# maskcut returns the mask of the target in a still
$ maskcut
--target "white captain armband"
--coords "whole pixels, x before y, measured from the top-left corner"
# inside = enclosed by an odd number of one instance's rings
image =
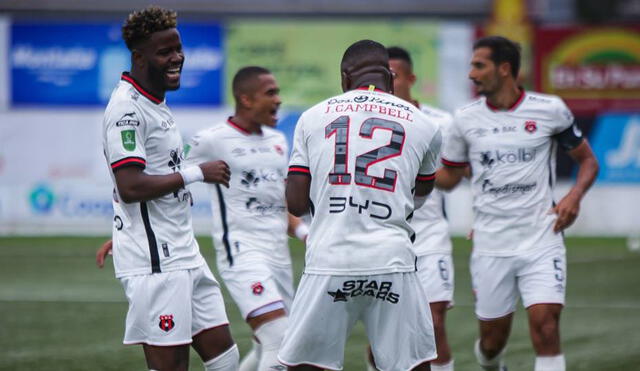
[[[204,180],[204,175],[200,166],[190,166],[186,168],[179,171],[179,173],[182,177],[185,186],[195,182],[202,181]]]

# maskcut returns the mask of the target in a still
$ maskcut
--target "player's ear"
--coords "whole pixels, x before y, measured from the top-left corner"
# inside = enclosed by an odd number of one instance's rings
[[[508,62],[504,62],[500,64],[498,68],[499,69],[499,73],[502,77],[506,77],[511,75],[511,64]]]
[[[348,91],[349,90],[350,82],[350,78],[348,74],[344,71],[342,71],[341,74],[341,83],[343,91],[344,92]]]
[[[253,100],[252,100],[250,95],[246,94],[240,94],[239,97],[239,102],[242,107],[249,108],[252,106]]]

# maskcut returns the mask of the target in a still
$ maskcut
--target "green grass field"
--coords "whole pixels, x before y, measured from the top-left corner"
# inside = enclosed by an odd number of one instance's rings
[[[127,306],[121,286],[114,277],[111,263],[103,271],[96,268],[94,262],[95,250],[105,238],[0,238],[0,370],[93,370],[146,370],[140,346],[122,346],[124,318]],[[623,239],[590,238],[568,239],[568,284],[567,307],[563,312],[562,325],[563,348],[567,359],[567,370],[612,371],[640,370],[640,254],[627,251]],[[477,370],[471,348],[477,332],[468,270],[469,242],[457,238],[454,242],[454,259],[456,267],[456,306],[448,312],[448,332],[458,371]],[[511,371],[532,370],[534,357],[528,336],[525,312],[519,308],[508,348],[507,360]],[[363,327],[359,324],[353,331],[345,353],[345,371],[364,370],[363,355],[366,342]],[[249,348],[250,332],[231,300],[227,299],[227,312],[232,323],[233,334],[243,354]],[[296,273],[298,279],[303,263],[303,248],[294,242],[292,248]],[[201,248],[209,262],[213,262],[213,252],[210,238],[200,238]],[[191,369],[202,370],[201,364],[193,351]]]

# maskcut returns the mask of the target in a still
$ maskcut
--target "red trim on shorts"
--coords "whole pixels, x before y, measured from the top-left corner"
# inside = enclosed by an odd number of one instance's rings
[[[134,342],[128,343],[123,341],[123,344],[128,346],[129,345],[146,345],[162,347],[172,347],[177,346],[188,345],[192,344],[192,340],[189,341],[185,343],[165,344],[153,344],[146,342],[140,341],[142,342]]]
[[[212,330],[219,327],[225,326],[229,326],[229,322],[222,324],[213,326],[211,327],[200,330],[192,334],[192,338],[196,336],[205,331]]]
[[[280,308],[275,309],[271,311],[260,314],[261,315],[273,312],[277,310],[283,309],[287,309],[286,308],[284,305],[284,300],[283,299],[280,299],[276,300],[260,306],[250,311],[245,319],[246,322],[248,319],[258,317],[256,316],[250,317],[251,314],[256,311],[262,308],[278,302],[282,302],[283,304],[283,306]]]

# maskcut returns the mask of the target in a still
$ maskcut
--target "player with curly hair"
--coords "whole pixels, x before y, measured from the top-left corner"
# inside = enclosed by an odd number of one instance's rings
[[[206,371],[237,371],[239,354],[231,336],[220,287],[200,253],[191,222],[191,194],[187,187],[190,183],[201,181],[229,186],[230,172],[224,161],[210,161],[186,167],[183,162],[183,142],[171,112],[166,104],[165,93],[179,88],[184,57],[175,12],[156,7],[149,7],[129,15],[122,29],[123,38],[131,53],[131,71],[122,74],[121,80],[113,92],[105,112],[103,124],[103,139],[104,151],[114,186],[113,256],[116,276],[123,286],[129,303],[124,338],[124,344],[142,344],[149,370],[187,371],[189,360],[189,345],[193,346],[203,361]]]

